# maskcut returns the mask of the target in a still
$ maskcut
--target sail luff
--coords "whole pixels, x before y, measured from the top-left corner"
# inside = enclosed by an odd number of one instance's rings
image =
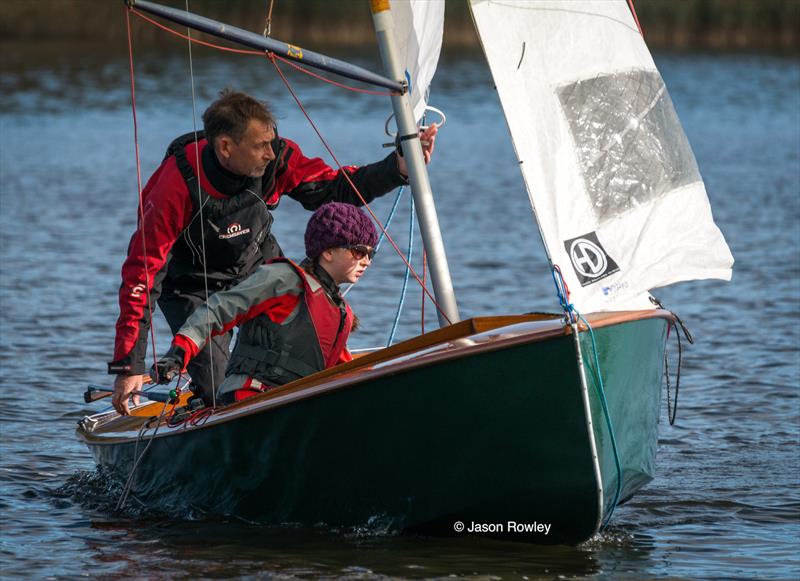
[[[438,220],[432,191],[423,155],[416,122],[408,93],[393,95],[391,99],[402,149],[409,170],[409,180],[414,198],[422,237],[428,257],[431,279],[436,300],[439,305],[437,312],[441,327],[458,322],[460,318]],[[404,78],[404,71],[398,56],[391,10],[388,0],[371,0],[372,15],[384,68],[390,77],[400,79]]]
[[[547,239],[544,234],[537,210],[536,203],[536,197],[531,191],[527,180],[523,180],[527,191],[534,220],[548,263],[552,271],[553,265],[552,255],[548,246]],[[518,150],[516,142],[512,137],[511,142],[515,157],[520,165],[524,164],[524,160],[522,159]],[[476,30],[478,30],[478,25],[475,19],[473,8],[473,4],[469,1],[470,15]],[[504,108],[501,108],[510,133],[511,131],[511,124],[508,116]],[[478,33],[478,39],[482,49],[486,54],[486,48],[483,44],[483,39]],[[495,85],[495,92],[497,90]]]

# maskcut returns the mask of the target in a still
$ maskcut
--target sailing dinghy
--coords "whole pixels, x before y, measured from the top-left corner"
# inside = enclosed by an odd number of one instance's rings
[[[235,515],[263,523],[357,527],[442,534],[478,533],[543,543],[577,543],[589,538],[606,525],[614,509],[654,477],[666,338],[675,318],[669,311],[653,308],[648,290],[682,280],[730,277],[732,257],[713,219],[695,160],[663,83],[625,1],[524,1],[471,0],[470,7],[502,104],[541,236],[551,263],[564,313],[459,318],[418,138],[401,139],[440,310],[441,328],[229,406],[197,412],[180,421],[168,417],[174,406],[156,401],[136,406],[128,418],[112,412],[83,418],[76,432],[99,464],[126,480],[126,491],[148,505],[176,510],[189,506],[211,514]],[[394,89],[392,101],[400,136],[415,136],[424,105],[424,87],[410,96],[405,78],[430,80],[441,43],[441,3],[371,1],[371,7],[387,78],[338,65],[336,60],[145,0],[128,3],[131,7],[302,63]],[[417,55],[416,63],[401,62],[408,53]],[[400,31],[391,12],[399,11]],[[472,523],[496,525],[476,530]]]

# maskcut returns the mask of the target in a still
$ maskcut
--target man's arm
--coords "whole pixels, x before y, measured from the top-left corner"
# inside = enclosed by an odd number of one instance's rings
[[[367,203],[380,196],[384,195],[399,186],[407,184],[407,167],[404,159],[394,152],[379,162],[358,167],[354,166],[346,166],[341,170],[334,170],[318,158],[308,158],[303,155],[298,145],[289,140],[285,140],[290,151],[287,154],[287,169],[281,177],[278,186],[278,190],[298,201],[308,210],[313,210],[330,201],[349,203],[361,207],[362,202],[344,173],[351,179]],[[430,159],[437,129],[434,125],[420,135],[424,142],[423,151],[427,163]]]
[[[120,314],[116,326],[114,356],[107,369],[113,374],[134,375],[144,373],[144,358],[147,347],[147,334],[150,326],[151,310],[155,310],[155,302],[160,291],[160,283],[167,258],[172,246],[190,217],[192,209],[191,201],[173,159],[165,162],[149,180],[143,192],[144,216],[139,219],[138,224],[129,244],[127,257],[122,266],[122,282],[119,293]]]

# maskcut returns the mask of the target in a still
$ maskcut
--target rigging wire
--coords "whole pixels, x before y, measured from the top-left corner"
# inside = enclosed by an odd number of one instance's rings
[[[341,88],[355,92],[373,95],[388,96],[392,96],[399,95],[399,93],[390,91],[381,91],[364,89],[343,84],[311,71],[289,59],[284,58],[279,55],[272,53],[275,58],[285,63],[299,71],[314,78]]]
[[[611,508],[602,525],[602,529],[607,528],[620,498],[622,482],[622,471],[618,448],[607,402],[600,366],[597,346],[594,332],[591,326],[588,322],[581,314],[576,312],[578,317],[586,326],[590,335],[592,347],[594,363],[594,369],[589,363],[589,367],[595,377],[593,383],[596,392],[601,405],[608,429],[617,475],[615,493]]]
[[[141,167],[138,132],[138,125],[136,109],[134,64],[133,59],[132,36],[129,11],[126,11],[126,24],[129,55],[130,86],[133,122],[135,158],[137,182],[139,219],[142,233],[143,256],[147,256],[146,236],[144,234],[144,224],[145,220],[142,190]],[[151,342],[153,347],[154,365],[157,359],[155,332],[152,324],[153,314],[153,308],[151,294],[150,275],[148,269],[147,261],[145,259],[144,264],[145,286],[147,302],[148,322],[149,322]]]
[[[207,260],[205,240],[203,212],[205,201],[202,196],[201,181],[201,165],[198,140],[195,79],[194,80],[191,34],[191,29],[187,26],[188,52],[192,105],[192,117],[196,168],[197,174],[197,199],[201,201],[198,211],[200,219],[202,261],[205,300],[208,304],[209,294],[207,268]],[[208,339],[207,345],[209,356],[210,378],[211,382],[212,408],[216,408],[216,391],[213,355],[214,350],[212,344],[210,311],[206,308],[206,335]],[[185,11],[189,14],[189,0],[185,0]],[[207,146],[213,145],[207,142]]]
[[[131,490],[135,473],[137,469],[153,441],[161,425],[161,421],[164,417],[168,406],[165,402],[159,416],[152,416],[143,423],[138,432],[133,455],[133,461],[130,473],[124,485],[115,510],[119,511],[123,508],[127,500]],[[146,431],[155,419],[156,423],[155,429],[150,436],[147,444],[140,454],[138,454],[138,449]],[[177,404],[173,403],[171,412],[173,412]]]
[[[620,458],[613,425],[608,407],[595,336],[593,329],[589,323],[569,301],[569,291],[560,268],[557,264],[552,264],[552,274],[560,304],[565,313],[565,322],[571,325],[575,334],[579,333],[577,322],[582,321],[590,334],[594,363],[594,368],[587,361],[587,365],[593,376],[593,384],[604,415],[614,458],[617,476],[615,495],[609,512],[601,526],[601,530],[607,528],[621,495],[622,473]],[[576,337],[576,347],[580,348],[580,341]]]
[[[270,58],[278,73],[291,95],[319,138],[321,142],[330,155],[345,179],[349,183],[367,211],[385,234],[387,239],[420,285],[421,285],[424,293],[427,294],[437,309],[448,323],[452,323],[433,295],[425,285],[423,281],[405,258],[396,243],[372,210],[347,172],[336,156],[316,125],[302,104],[299,98],[277,63],[273,53],[269,53]]]
[[[271,33],[271,24],[274,0],[270,0],[269,5],[268,12],[265,23],[265,27],[262,35],[265,37],[269,37]]]
[[[636,24],[639,32],[642,37],[644,36],[642,27],[641,27],[634,5],[634,0],[628,0],[628,5],[633,17]]]
[[[246,55],[270,58],[270,55],[262,51],[246,49],[240,49],[228,47],[191,37],[162,24],[134,8],[127,9],[144,20],[161,29],[169,33],[184,39],[192,43],[227,52]],[[388,91],[381,91],[365,89],[344,84],[333,80],[313,72],[288,59],[272,53],[275,58],[312,77],[340,88],[354,92],[374,95],[391,96],[399,93]]]
[[[394,320],[387,340],[386,347],[391,346],[399,323],[407,291],[407,287],[410,274],[406,267],[404,275],[404,280],[400,297]],[[406,255],[409,262],[411,261],[413,245],[414,211],[414,201],[413,196],[410,196],[411,207],[410,212],[410,218],[409,245]],[[386,231],[390,227],[399,205],[402,196],[405,190],[405,185],[400,187],[385,224]],[[380,249],[385,238],[385,232],[382,230],[375,248],[376,256]],[[344,298],[358,283],[353,283],[341,293]]]
[[[399,248],[377,218],[346,172],[306,111],[276,61],[282,61],[299,70],[326,82],[357,92],[384,95],[392,95],[396,93],[372,91],[347,86],[307,71],[298,65],[271,52],[266,54],[259,51],[236,49],[214,44],[185,35],[160,23],[131,7],[128,10],[148,22],[165,31],[185,39],[191,43],[195,43],[225,51],[236,53],[263,56],[267,56],[275,67],[284,83],[316,133],[341,170],[344,176],[361,200],[365,207],[387,237],[397,253],[404,261],[414,277],[448,323],[452,323],[434,297],[408,262],[404,258]]]
[[[399,188],[397,196],[396,196],[389,214],[385,223],[387,231],[394,217],[403,193],[405,189],[405,184]],[[385,238],[385,232],[381,231],[378,241],[375,247],[375,255],[376,257]],[[343,297],[345,296],[356,286],[357,282],[351,284],[341,293]]]

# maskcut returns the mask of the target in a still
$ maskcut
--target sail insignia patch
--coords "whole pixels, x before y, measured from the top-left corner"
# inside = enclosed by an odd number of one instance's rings
[[[608,254],[600,243],[595,231],[566,241],[564,245],[581,286],[585,286],[599,281],[619,271],[618,265]]]

